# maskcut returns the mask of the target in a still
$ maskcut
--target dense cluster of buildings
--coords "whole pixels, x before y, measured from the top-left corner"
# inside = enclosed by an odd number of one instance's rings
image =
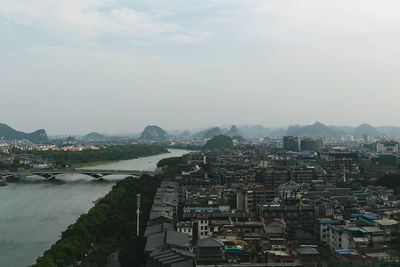
[[[30,152],[32,151],[72,151],[97,150],[106,145],[102,144],[78,143],[45,144],[36,144],[26,140],[0,140],[0,169],[11,170],[20,168],[37,169],[48,169],[54,167],[54,162]]]
[[[400,235],[400,201],[396,198],[394,190],[375,184],[377,178],[389,171],[398,171],[399,144],[395,142],[377,142],[371,145],[331,144],[309,138],[285,137],[282,141],[272,140],[263,144],[239,145],[230,150],[215,150],[194,152],[184,156],[179,168],[180,172],[168,182],[163,183],[156,196],[146,231],[146,254],[149,267],[206,266],[330,266],[338,264],[359,264],[365,266],[373,264],[395,264],[399,263]],[[395,157],[395,164],[389,164],[391,160],[382,156]]]
[[[47,159],[43,159],[45,158],[38,157],[32,154],[17,154],[13,155],[9,154],[5,154],[1,155],[0,153],[0,166],[4,166],[7,170],[11,170],[20,168],[39,169],[44,169],[53,168],[54,166],[53,162],[52,162]]]
[[[77,151],[92,150],[96,150],[103,146],[103,144],[97,144],[85,142],[79,142],[74,138],[70,137],[65,139],[65,141],[55,144],[54,142],[44,143],[33,143],[27,140],[4,140],[0,139],[0,153],[5,154],[10,154],[14,150],[30,151],[34,150],[41,151]]]

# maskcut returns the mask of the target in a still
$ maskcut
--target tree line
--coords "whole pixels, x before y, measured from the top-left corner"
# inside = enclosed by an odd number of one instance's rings
[[[164,146],[156,145],[134,144],[129,145],[114,145],[96,150],[70,151],[42,151],[36,150],[28,151],[15,149],[12,153],[15,154],[32,154],[38,157],[52,161],[57,167],[67,167],[76,164],[89,163],[103,161],[126,160],[135,158],[155,155],[169,152]]]
[[[32,267],[53,267],[68,266],[77,262],[82,262],[83,266],[89,266],[98,267],[106,265],[109,260],[110,255],[117,250],[120,252],[119,259],[122,266],[142,266],[145,262],[144,252],[145,238],[136,236],[136,194],[141,194],[142,198],[141,203],[141,212],[140,230],[143,235],[154,197],[163,176],[159,175],[155,177],[144,175],[139,179],[129,177],[117,183],[109,193],[102,199],[86,214],[80,216],[76,222],[68,227],[68,229],[62,233],[61,239],[54,244],[50,249],[43,254]]]

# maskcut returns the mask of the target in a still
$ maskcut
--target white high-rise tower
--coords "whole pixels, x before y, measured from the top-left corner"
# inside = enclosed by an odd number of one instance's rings
[[[139,236],[140,224],[140,209],[141,195],[139,194],[137,194],[136,199],[136,203],[137,209],[136,213],[137,217],[137,236]]]

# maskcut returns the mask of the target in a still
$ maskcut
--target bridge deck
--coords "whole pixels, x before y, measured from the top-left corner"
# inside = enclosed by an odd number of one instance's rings
[[[18,172],[0,172],[0,178],[19,177],[35,176],[40,176],[46,179],[54,179],[57,175],[66,174],[78,174],[87,175],[92,177],[96,179],[100,179],[105,176],[112,175],[124,175],[129,176],[154,175],[157,173],[154,171],[126,170],[105,170],[83,169],[48,169],[40,170],[34,169],[36,170],[26,170]]]

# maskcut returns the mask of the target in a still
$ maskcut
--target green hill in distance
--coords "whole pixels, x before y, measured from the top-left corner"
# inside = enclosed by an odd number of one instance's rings
[[[166,140],[168,136],[168,133],[160,127],[155,125],[149,125],[148,127],[147,125],[141,134],[139,139],[144,140],[156,140],[154,141]]]
[[[46,132],[44,129],[40,129],[31,133],[27,133],[19,131],[16,130],[5,124],[1,123],[0,124],[0,139],[9,140],[28,140],[34,143],[41,143],[46,142],[48,141],[48,137]]]
[[[234,146],[232,139],[232,138],[225,135],[218,135],[209,140],[207,142],[204,146],[205,149],[232,149]]]

